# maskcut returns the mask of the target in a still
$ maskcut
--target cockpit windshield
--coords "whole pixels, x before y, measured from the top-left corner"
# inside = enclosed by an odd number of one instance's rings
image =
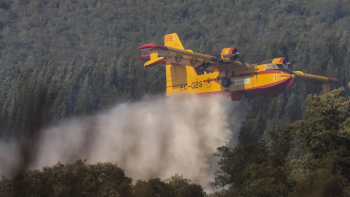
[[[275,64],[269,64],[265,66],[265,69],[268,70],[274,69],[278,69],[277,65]]]
[[[274,64],[269,64],[265,66],[266,71],[267,70],[278,69],[289,69],[283,64],[276,64],[278,65]]]

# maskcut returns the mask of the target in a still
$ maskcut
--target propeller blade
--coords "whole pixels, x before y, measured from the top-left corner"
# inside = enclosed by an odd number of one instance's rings
[[[288,58],[281,53],[283,52],[279,51],[281,50],[277,48],[278,52],[280,55],[280,56],[285,58],[286,62],[289,62]]]
[[[246,70],[248,70],[248,67],[247,67],[245,62],[243,58],[241,57],[239,52],[237,52],[233,54],[229,54],[222,57],[226,58],[233,57],[238,57],[240,62],[241,62],[242,66],[245,67]],[[253,66],[252,65],[248,63],[252,68]]]
[[[301,62],[301,60],[292,60],[290,63],[292,64]]]
[[[247,71],[248,69],[248,67],[247,67],[245,62],[243,58],[240,56],[238,56],[239,59],[241,63],[245,68]],[[251,66],[250,63],[249,65]]]
[[[278,52],[282,58],[283,56],[284,58],[284,56],[280,50],[280,49],[277,48]]]
[[[240,56],[238,57],[244,61],[244,63],[245,63],[244,59]],[[247,64],[250,65],[252,68],[253,66],[253,65],[249,63]]]
[[[285,57],[286,64],[291,71],[293,67],[294,62],[295,63],[298,63],[302,61],[300,60],[295,60],[289,61],[288,58],[283,55],[281,51],[277,48],[278,52],[279,53],[281,57]]]

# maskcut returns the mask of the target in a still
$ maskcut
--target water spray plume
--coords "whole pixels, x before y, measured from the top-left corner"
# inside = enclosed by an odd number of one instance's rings
[[[240,126],[246,115],[248,107],[246,102],[232,102],[227,97],[220,95],[201,96],[191,95],[189,96],[155,97],[146,98],[140,102],[120,104],[108,110],[93,116],[68,120],[42,132],[33,161],[29,164],[29,169],[39,169],[45,166],[51,166],[58,162],[65,163],[73,162],[78,159],[86,159],[88,163],[107,162],[117,163],[125,171],[127,175],[135,180],[156,177],[163,179],[168,178],[176,173],[182,174],[193,182],[206,186],[213,179],[213,174],[217,169],[217,163],[212,156],[217,147],[230,144],[235,145]],[[0,174],[9,175],[9,169],[16,160],[16,147],[11,143],[0,145],[0,159],[7,161],[0,168]],[[12,157],[3,152],[13,152]]]

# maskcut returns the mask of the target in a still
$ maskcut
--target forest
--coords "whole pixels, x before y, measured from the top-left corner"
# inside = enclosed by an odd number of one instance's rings
[[[349,125],[350,39],[350,0],[293,0],[224,0],[220,1],[204,0],[163,0],[117,0],[0,0],[0,138],[4,140],[29,136],[52,123],[78,116],[92,114],[115,104],[127,101],[137,101],[146,95],[165,94],[165,68],[160,66],[147,70],[136,59],[139,55],[134,49],[145,43],[152,42],[163,44],[163,35],[176,32],[186,47],[205,54],[226,47],[237,46],[246,62],[256,63],[279,56],[277,48],[291,60],[299,60],[291,69],[338,79],[340,83],[332,87],[336,91],[320,97],[322,86],[295,84],[288,90],[282,93],[257,97],[251,100],[250,109],[239,135],[239,145],[219,147],[216,155],[219,159],[220,171],[216,174],[213,186],[226,189],[212,196],[350,196],[349,173]],[[40,196],[61,196],[74,191],[77,195],[85,196],[82,183],[91,180],[91,196],[131,196],[142,190],[145,196],[164,196],[160,190],[172,191],[174,196],[186,196],[180,191],[199,192],[198,196],[205,195],[201,187],[180,176],[173,176],[187,187],[182,190],[172,186],[174,180],[151,179],[137,182],[135,186],[116,164],[85,164],[82,160],[72,164],[60,164],[37,171],[22,172],[12,181],[3,177],[0,183],[0,194],[11,196],[35,195],[35,190],[46,192]],[[117,175],[111,174],[111,185],[99,185],[99,176],[89,177],[88,172],[100,171],[116,168]],[[70,173],[75,168],[87,173],[80,177]],[[39,178],[46,179],[49,186],[34,184]],[[61,180],[78,181],[79,184],[66,183]],[[72,170],[66,174],[61,169],[66,167]],[[16,193],[20,186],[25,194]],[[66,190],[66,185],[75,185]],[[29,181],[33,187],[24,182]]]
[[[33,170],[25,172],[13,180],[2,179],[0,183],[0,195],[3,196],[92,196],[112,196],[135,197],[142,197],[165,196],[172,197],[189,196],[200,197],[206,195],[201,186],[196,184],[191,184],[189,180],[177,174],[163,181],[158,178],[153,178],[146,181],[138,180],[135,185],[132,185],[132,179],[126,176],[123,170],[114,164],[108,163],[99,163],[92,165],[86,164],[83,160],[79,160],[74,163],[65,165],[59,163],[51,167],[46,167],[41,171],[37,170]]]

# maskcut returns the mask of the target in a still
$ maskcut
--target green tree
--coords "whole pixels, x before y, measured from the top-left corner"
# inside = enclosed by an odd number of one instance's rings
[[[220,159],[220,169],[216,175],[213,185],[217,187],[229,186],[228,190],[224,192],[230,195],[243,196],[348,196],[350,183],[349,169],[350,143],[349,125],[350,117],[350,97],[344,97],[344,87],[322,96],[314,95],[309,95],[307,99],[307,108],[305,117],[303,119],[275,130],[268,131],[265,139],[252,144],[242,144],[235,147],[220,147],[216,154]]]
[[[172,196],[176,196],[175,192],[169,185],[162,181],[158,178],[154,178],[147,181],[143,181],[139,180],[137,181],[134,187],[135,192],[135,196],[146,197],[151,197],[156,196],[163,197],[167,196],[171,197]]]
[[[71,164],[64,165],[59,163],[51,167],[45,167],[41,170],[30,170],[22,173],[13,180],[8,180],[4,177],[0,182],[0,194],[6,194],[3,196],[127,196],[133,196],[132,183],[131,185],[132,179],[125,176],[124,171],[115,165],[110,163],[101,163],[90,165],[80,160],[79,160]]]
[[[165,180],[165,184],[166,182],[172,189],[178,197],[186,197],[184,196],[193,197],[191,196],[198,197],[204,197],[206,194],[201,186],[197,184],[190,184],[190,180],[185,178],[181,175],[176,174]]]

